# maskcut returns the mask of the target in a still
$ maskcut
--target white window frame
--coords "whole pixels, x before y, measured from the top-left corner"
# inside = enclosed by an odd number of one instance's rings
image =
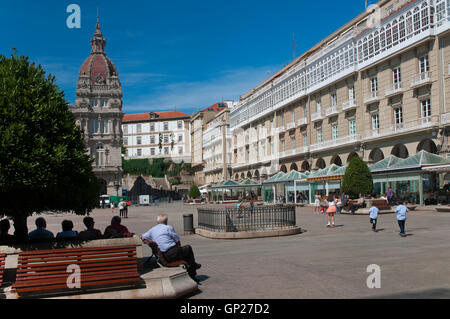
[[[350,120],[349,123],[349,135],[354,136],[357,134],[356,131],[356,120]]]
[[[338,125],[333,125],[332,128],[332,138],[333,140],[337,140],[339,137],[339,132]]]
[[[402,106],[399,106],[394,108],[394,121],[396,131],[398,129],[399,129],[403,128],[403,113]]]
[[[430,98],[427,98],[420,101],[421,116],[422,122],[423,124],[431,122],[431,102]]]

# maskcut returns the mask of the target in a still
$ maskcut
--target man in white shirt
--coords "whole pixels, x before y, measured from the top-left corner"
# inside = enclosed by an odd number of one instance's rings
[[[191,245],[181,246],[180,239],[172,226],[167,225],[168,219],[167,215],[162,214],[157,217],[157,225],[152,228],[141,236],[142,240],[155,241],[168,262],[179,260],[185,260],[188,264],[188,272],[192,279],[196,280],[196,270],[200,268],[201,264],[196,263]]]

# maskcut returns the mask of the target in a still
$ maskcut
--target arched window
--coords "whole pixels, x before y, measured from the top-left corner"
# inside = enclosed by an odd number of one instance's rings
[[[374,42],[372,34],[369,36],[368,47],[369,58],[373,57],[374,53]]]
[[[368,47],[367,38],[364,38],[363,43],[363,54],[364,60],[367,60],[368,58]]]
[[[398,43],[399,35],[398,28],[398,24],[397,20],[394,20],[392,26],[392,31],[393,45],[397,45]]]
[[[414,10],[413,15],[413,20],[414,34],[419,34],[420,32],[421,25],[420,16],[420,11],[418,7],[417,6]]]
[[[374,34],[374,49],[375,55],[379,53],[380,48],[379,35],[378,31],[377,30]]]
[[[381,28],[380,31],[380,45],[381,51],[384,51],[386,46],[385,33],[385,32],[384,28]]]
[[[421,13],[422,23],[422,31],[427,30],[429,27],[429,20],[428,9],[428,5],[425,1],[422,5]]]
[[[391,25],[389,24],[387,24],[386,29],[386,33],[385,31],[386,37],[386,48],[388,49],[392,47],[392,32]]]
[[[361,39],[358,43],[358,58],[359,62],[362,62],[363,61],[363,57],[362,52],[363,54],[362,47],[362,42]]]
[[[412,37],[413,33],[412,13],[409,11],[406,16],[406,34],[408,39]]]
[[[399,18],[399,38],[400,42],[403,42],[405,40],[406,36],[405,24],[405,20],[403,16]]]

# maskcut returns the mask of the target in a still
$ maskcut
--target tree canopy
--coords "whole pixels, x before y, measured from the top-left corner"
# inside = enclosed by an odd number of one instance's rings
[[[190,197],[195,199],[200,197],[201,195],[201,194],[198,187],[196,185],[192,185],[190,189],[188,194],[189,196]]]
[[[63,93],[55,84],[55,78],[51,75],[47,75],[41,66],[30,63],[27,57],[22,56],[18,57],[14,54],[10,57],[0,56],[0,201],[0,213],[13,218],[16,236],[23,239],[27,231],[26,218],[32,214],[47,211],[70,212],[77,214],[86,214],[98,205],[99,187],[97,179],[92,170],[91,162],[86,152],[81,131],[76,124]]]
[[[373,181],[371,172],[366,163],[362,159],[355,155],[351,160],[347,168],[346,169],[342,184],[342,189],[344,193],[352,197],[356,197],[360,194],[371,194],[373,190]]]

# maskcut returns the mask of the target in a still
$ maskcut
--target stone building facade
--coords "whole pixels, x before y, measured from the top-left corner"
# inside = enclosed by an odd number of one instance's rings
[[[230,118],[233,137],[233,179],[245,177],[263,178],[279,171],[289,171],[293,169],[300,171],[315,170],[333,164],[346,165],[354,155],[369,163],[374,163],[392,154],[403,159],[422,150],[448,157],[448,135],[450,116],[450,2],[441,0],[382,0],[319,43],[242,97],[237,106],[231,110]]]
[[[106,41],[100,30],[100,25],[97,20],[96,30],[90,42],[92,48],[90,56],[82,64],[78,78],[75,104],[71,109],[74,115],[76,123],[83,131],[87,152],[93,160],[93,169],[101,185],[101,193],[111,195],[122,195],[122,158],[121,154],[122,138],[121,124],[123,115],[122,110],[122,92],[117,70],[112,61],[106,56],[105,49]]]

